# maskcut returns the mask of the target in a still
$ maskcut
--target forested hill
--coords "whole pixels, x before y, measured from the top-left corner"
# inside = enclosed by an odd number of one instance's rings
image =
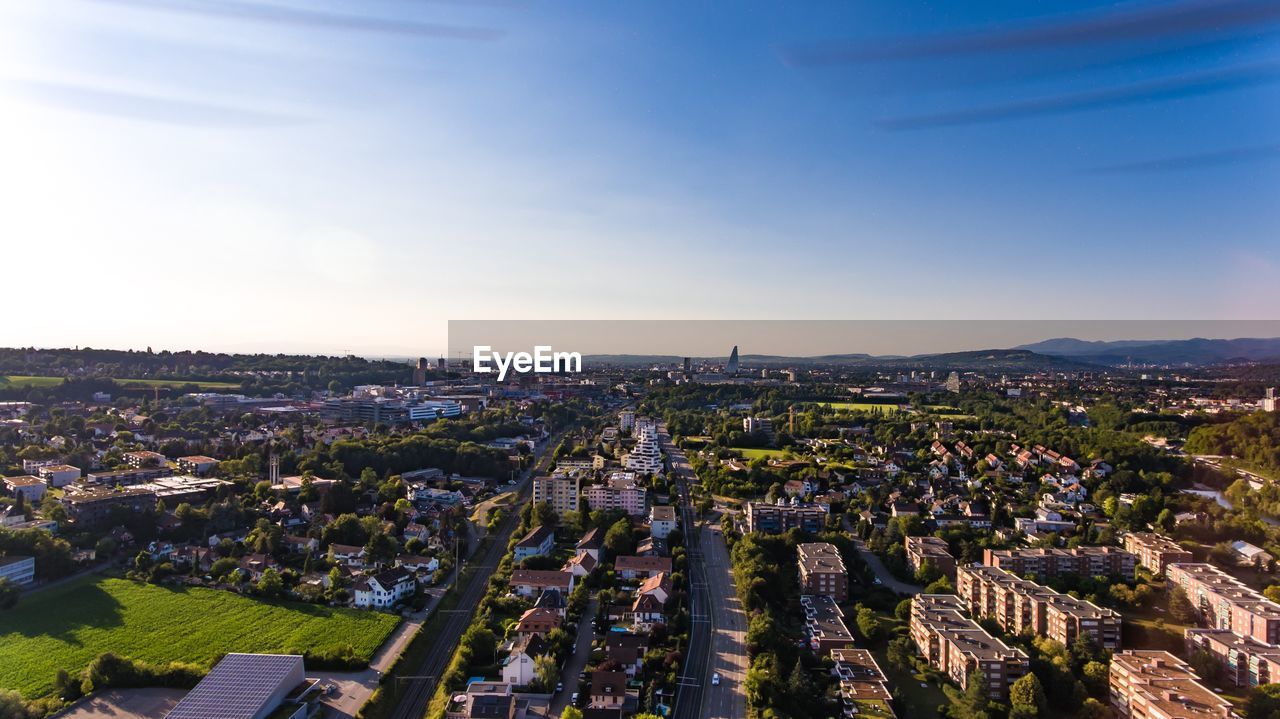
[[[413,371],[407,363],[350,356],[345,357],[277,354],[235,354],[189,351],[111,350],[86,348],[69,349],[0,348],[0,376],[13,375],[85,379],[94,378],[194,381],[218,381],[236,383],[291,383],[313,388],[325,387],[334,380],[342,385],[409,382]]]
[[[1191,431],[1186,446],[1187,452],[1195,454],[1224,455],[1235,456],[1263,470],[1280,472],[1280,412],[1254,412],[1224,423],[1201,426]]]

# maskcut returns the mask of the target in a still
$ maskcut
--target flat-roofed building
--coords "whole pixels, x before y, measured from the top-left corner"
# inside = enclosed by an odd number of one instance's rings
[[[1194,561],[1193,554],[1180,546],[1170,538],[1160,534],[1149,532],[1130,532],[1123,536],[1124,548],[1136,556],[1140,565],[1158,575],[1163,574],[1168,564],[1175,563],[1189,563]]]
[[[167,467],[147,468],[111,471],[103,472],[91,472],[85,476],[85,484],[90,484],[108,486],[126,486],[138,484],[173,475],[173,471]]]
[[[869,649],[845,648],[830,651],[833,661],[832,674],[838,679],[840,698],[846,716],[874,719],[892,719],[896,716],[891,705],[892,695],[888,687],[886,678]]]
[[[20,586],[26,586],[32,584],[35,578],[35,557],[19,555],[0,555],[0,579],[6,579]]]
[[[21,475],[12,477],[4,477],[1,481],[6,492],[16,498],[21,497],[28,505],[37,504],[42,500],[48,487],[45,480],[39,477],[30,475]]]
[[[305,677],[303,657],[297,655],[247,654],[227,654],[167,715],[165,719],[264,719],[277,716],[288,718],[308,716],[307,698],[318,695],[317,683]],[[288,703],[297,707],[295,713],[283,708]]]
[[[1082,634],[1099,646],[1113,650],[1119,648],[1121,636],[1121,617],[1117,612],[1021,578],[1001,569],[979,565],[960,566],[957,575],[957,591],[972,616],[979,618],[992,618],[1009,634],[1021,634],[1025,632],[1048,637],[1069,647]]]
[[[748,502],[746,508],[747,532],[758,532],[774,534],[786,532],[793,528],[798,528],[811,533],[818,533],[825,527],[826,513],[818,504],[773,504],[754,502]]]
[[[1203,685],[1188,664],[1168,652],[1160,650],[1126,650],[1113,655],[1110,665],[1110,693],[1111,705],[1119,717],[1135,719],[1195,719],[1226,718],[1235,716],[1231,704]]]
[[[651,537],[655,539],[666,539],[678,526],[676,507],[668,505],[655,505],[650,509],[649,516]]]
[[[125,462],[131,467],[137,469],[141,468],[158,467],[166,466],[168,462],[167,458],[162,454],[152,451],[143,450],[143,451],[128,452],[123,455]]]
[[[113,509],[119,507],[126,511],[141,512],[154,507],[157,497],[151,490],[135,487],[110,488],[106,487],[88,487],[81,489],[69,488],[61,499],[70,519],[79,524],[93,524],[110,518]]]
[[[1169,583],[1182,588],[1206,625],[1213,628],[1227,629],[1260,642],[1273,645],[1280,644],[1280,605],[1267,599],[1263,595],[1214,566],[1203,563],[1174,563],[1166,566],[1166,575]]]
[[[905,540],[905,549],[908,563],[914,573],[918,573],[927,561],[954,582],[956,577],[956,563],[945,540],[932,536],[907,536]]]
[[[834,649],[851,647],[854,642],[854,637],[843,620],[843,613],[839,606],[831,597],[822,595],[801,595],[801,606],[805,616],[805,629],[810,648],[815,652],[825,653]]]
[[[1020,576],[1031,574],[1043,577],[1054,577],[1067,575],[1086,576],[1106,576],[1133,579],[1136,575],[1137,557],[1132,553],[1115,547],[1095,546],[1084,546],[1073,549],[1035,548],[996,550],[988,549],[984,551],[984,564],[1004,569]]]
[[[1187,628],[1184,638],[1189,656],[1198,651],[1206,652],[1217,660],[1222,667],[1223,677],[1237,686],[1252,686],[1280,682],[1280,646],[1266,644],[1238,634],[1228,629]]]
[[[802,543],[797,546],[797,560],[800,582],[800,591],[804,594],[829,596],[839,602],[847,600],[849,583],[847,570],[838,549],[830,543]]]
[[[545,502],[559,515],[563,516],[566,512],[577,512],[579,508],[579,491],[580,481],[577,476],[561,475],[557,476],[538,477],[533,480],[532,495],[532,500],[535,504]]]
[[[83,475],[79,468],[64,464],[55,464],[41,467],[37,470],[36,474],[47,481],[49,487],[58,488],[66,486],[78,480]]]
[[[1022,650],[1010,647],[999,639],[993,637],[965,614],[965,606],[960,597],[952,594],[921,594],[913,597],[910,624],[911,636],[921,654],[933,668],[946,674],[962,688],[967,688],[969,675],[975,669],[982,670],[991,697],[1002,697],[1007,693],[1009,686],[1029,671],[1029,658]]]
[[[197,475],[205,475],[215,470],[219,464],[219,460],[207,456],[199,455],[179,457],[176,461],[179,471]]]
[[[586,486],[582,491],[582,497],[592,511],[607,511],[620,510],[633,517],[644,517],[647,507],[647,491],[644,487],[630,486],[618,487],[610,484]]]

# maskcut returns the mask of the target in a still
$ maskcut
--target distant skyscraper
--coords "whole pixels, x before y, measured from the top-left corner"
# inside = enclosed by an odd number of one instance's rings
[[[1261,407],[1263,411],[1274,412],[1280,408],[1280,397],[1277,397],[1277,392],[1275,387],[1265,389],[1265,394],[1262,400]]]
[[[958,372],[952,371],[948,376],[945,385],[947,391],[954,393],[959,393],[961,388],[961,382]]]
[[[739,355],[738,346],[735,345],[732,350],[726,366],[726,373],[730,375],[734,375],[738,372],[739,366]]]
[[[418,359],[416,366],[413,373],[413,384],[416,386],[423,386],[426,382],[426,374],[429,368],[428,360],[424,357]]]
[[[691,370],[691,357],[683,357],[683,373],[686,378],[690,377],[692,373]]]

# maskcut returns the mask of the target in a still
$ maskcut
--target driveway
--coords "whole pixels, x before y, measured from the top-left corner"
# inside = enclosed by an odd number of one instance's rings
[[[594,635],[590,627],[591,621],[595,618],[598,608],[597,598],[591,597],[580,621],[574,653],[565,664],[561,674],[564,690],[552,697],[547,717],[559,717],[568,704],[573,693],[579,690],[579,681],[578,676],[586,667],[590,657]]]
[[[855,536],[852,540],[860,555],[883,585],[900,595],[915,595],[923,592],[924,587],[900,581],[889,572],[879,557],[869,550],[863,540]]]
[[[138,689],[116,689],[104,691],[79,701],[63,712],[55,715],[59,719],[154,719],[165,716],[188,692],[183,689],[155,688],[142,688]]]

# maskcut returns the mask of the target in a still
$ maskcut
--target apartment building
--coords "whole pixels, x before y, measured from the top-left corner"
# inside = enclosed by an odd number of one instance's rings
[[[1137,557],[1132,553],[1115,547],[1086,546],[1073,549],[1035,548],[1000,550],[984,550],[984,564],[1006,570],[1020,576],[1032,574],[1042,577],[1052,577],[1068,575],[1089,576],[1106,576],[1133,579],[1136,575]]]
[[[121,507],[124,511],[141,512],[154,507],[156,500],[155,493],[147,489],[132,487],[126,487],[118,489],[98,488],[89,488],[73,491],[69,490],[63,495],[62,502],[70,518],[76,523],[93,524],[110,518],[114,508]]]
[[[58,488],[66,486],[78,480],[82,473],[79,468],[64,464],[54,464],[40,467],[36,472],[38,476],[46,480],[49,487]]]
[[[1189,563],[1194,561],[1193,553],[1184,549],[1168,537],[1153,532],[1134,532],[1123,535],[1124,548],[1136,556],[1140,565],[1158,575],[1163,574],[1168,564],[1175,563]]]
[[[918,650],[933,668],[946,674],[962,688],[967,688],[970,672],[975,669],[981,670],[991,696],[996,698],[1006,696],[1009,686],[1029,671],[1029,658],[1022,650],[1010,647],[1000,640],[990,635],[965,614],[965,606],[960,597],[952,594],[920,594],[913,597],[910,624],[910,634]]]
[[[1280,682],[1280,646],[1266,644],[1238,634],[1228,629],[1198,629],[1186,629],[1184,638],[1189,655],[1202,650],[1217,659],[1222,668],[1223,677],[1237,686],[1250,687],[1270,683]]]
[[[1234,717],[1231,704],[1203,685],[1197,676],[1185,662],[1166,651],[1158,650],[1126,650],[1113,655],[1110,665],[1110,691],[1111,705],[1117,716],[1126,719],[1201,719]]]
[[[582,489],[582,497],[586,502],[589,509],[593,511],[605,511],[620,510],[633,517],[643,517],[647,509],[647,492],[645,488],[633,486],[625,487],[617,487],[609,485],[592,485]]]
[[[870,719],[892,719],[896,716],[891,706],[892,698],[886,678],[871,652],[865,649],[845,648],[830,651],[833,661],[832,674],[838,679],[840,696],[845,716],[853,716]]]
[[[6,579],[20,586],[26,586],[32,584],[35,578],[35,557],[18,555],[0,555],[0,579]]]
[[[663,464],[656,428],[646,425],[637,425],[638,439],[632,450],[624,457],[623,464],[627,470],[643,474],[660,474],[663,470]]]
[[[1181,587],[1200,614],[1203,623],[1212,628],[1229,630],[1262,643],[1274,645],[1280,644],[1280,605],[1267,599],[1263,595],[1210,564],[1200,563],[1173,563],[1166,566],[1166,575],[1170,584]]]
[[[835,601],[830,596],[816,595],[801,595],[801,606],[805,616],[805,629],[810,648],[815,652],[824,653],[841,648],[851,647],[855,641],[843,618],[843,612]]]
[[[126,452],[123,456],[126,463],[131,467],[137,469],[149,467],[163,467],[167,465],[168,461],[164,455],[153,451],[145,451]]]
[[[534,503],[547,502],[556,513],[561,516],[570,511],[575,512],[579,510],[579,491],[580,481],[577,476],[563,475],[538,477],[533,480],[532,493],[532,499]]]
[[[668,505],[657,505],[652,507],[649,514],[650,532],[652,538],[661,540],[667,538],[671,532],[678,528],[678,521],[676,507]]]
[[[956,562],[950,553],[948,543],[941,538],[930,536],[915,537],[910,536],[905,538],[905,549],[908,563],[913,572],[918,572],[925,562],[929,562],[954,582],[956,578]]]
[[[849,583],[847,570],[838,549],[830,543],[802,543],[797,546],[797,559],[800,582],[801,594],[828,596],[840,603],[847,600]]]
[[[1018,577],[1004,570],[981,565],[960,566],[957,576],[957,591],[972,616],[980,618],[993,618],[1007,632],[1014,634],[1030,633],[1048,637],[1069,647],[1079,636],[1085,636],[1098,645],[1112,650],[1119,649],[1121,634],[1121,614]]]
[[[818,504],[772,504],[753,502],[748,502],[746,510],[747,532],[782,533],[796,527],[811,533],[821,532],[825,525],[826,513]]]

